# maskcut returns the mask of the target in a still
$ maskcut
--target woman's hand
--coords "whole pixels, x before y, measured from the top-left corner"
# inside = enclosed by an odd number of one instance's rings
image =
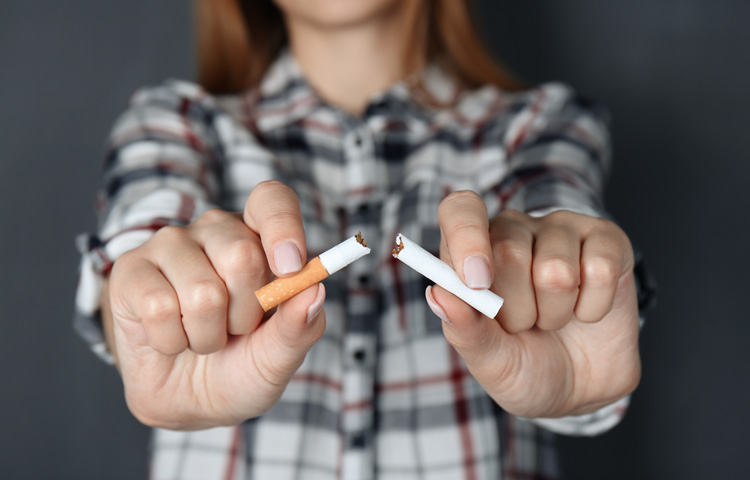
[[[453,266],[468,286],[475,288],[490,288],[504,298],[505,302],[496,319],[487,318],[439,286],[428,288],[427,299],[434,312],[445,320],[443,327],[445,336],[465,360],[470,371],[496,402],[508,412],[525,417],[554,417],[588,413],[615,401],[633,391],[641,378],[638,346],[639,318],[633,272],[634,259],[631,245],[625,233],[612,222],[567,211],[557,211],[537,219],[516,211],[507,211],[489,220],[484,203],[475,193],[465,191],[451,194],[440,205],[439,217],[442,233],[441,258]]]
[[[193,429],[238,423],[261,414],[273,406],[310,348],[324,334],[325,316],[321,309],[326,294],[322,284],[309,288],[280,306],[268,321],[253,292],[275,276],[286,276],[300,269],[306,257],[305,240],[298,199],[292,190],[278,182],[264,182],[255,188],[247,201],[244,215],[215,210],[208,211],[187,227],[167,227],[160,230],[145,244],[121,256],[115,263],[109,282],[109,305],[112,314],[117,364],[122,374],[128,405],[135,416],[146,425],[177,429]]]

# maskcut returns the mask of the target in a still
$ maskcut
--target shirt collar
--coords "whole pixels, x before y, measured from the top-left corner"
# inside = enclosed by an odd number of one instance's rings
[[[270,67],[259,86],[247,93],[248,112],[252,116],[254,125],[262,132],[266,132],[289,125],[310,115],[313,111],[326,105],[306,80],[300,67],[290,50],[285,48]],[[409,126],[421,129],[456,106],[463,91],[459,81],[436,64],[430,64],[419,73],[410,76],[394,84],[384,91],[377,93],[371,98],[367,111],[376,110],[378,105],[385,105],[395,113],[402,113]]]

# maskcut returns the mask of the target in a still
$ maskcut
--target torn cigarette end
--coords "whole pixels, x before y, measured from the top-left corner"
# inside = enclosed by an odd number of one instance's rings
[[[264,311],[269,310],[299,293],[310,286],[314,285],[360,258],[370,253],[370,249],[366,247],[366,242],[359,231],[355,236],[351,237],[309,261],[300,271],[289,277],[278,278],[254,292]]]
[[[452,293],[483,314],[490,318],[495,318],[505,300],[488,289],[482,290],[471,289],[462,282],[455,271],[447,264],[430,253],[400,233],[396,237],[396,247],[393,251],[393,256],[438,285]]]
[[[396,240],[397,240],[397,244],[395,249],[392,250],[392,254],[394,258],[398,258],[398,254],[403,250],[404,246],[403,242],[401,241],[400,234],[399,235]]]
[[[355,240],[359,243],[364,247],[367,247],[367,243],[364,239],[360,231],[359,230],[357,234],[355,234]]]

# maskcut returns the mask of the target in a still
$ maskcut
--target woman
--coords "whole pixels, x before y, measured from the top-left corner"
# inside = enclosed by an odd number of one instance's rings
[[[102,222],[98,236],[87,237],[78,302],[81,332],[119,368],[132,414],[156,430],[151,478],[530,478],[555,474],[549,433],[596,434],[616,424],[641,373],[637,344],[639,318],[631,247],[624,232],[602,217],[601,190],[608,163],[607,130],[600,116],[565,87],[554,83],[524,92],[491,60],[476,35],[465,1],[447,0],[247,0],[198,1],[199,85],[176,81],[140,91],[114,129],[104,177]],[[273,277],[294,274],[305,260],[361,230],[374,252],[265,315],[252,293]],[[471,288],[490,288],[507,300],[496,319],[487,318],[390,257],[397,231],[439,254]]]

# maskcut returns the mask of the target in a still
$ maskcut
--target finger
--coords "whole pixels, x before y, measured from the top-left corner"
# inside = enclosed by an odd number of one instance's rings
[[[110,292],[113,312],[120,312],[115,315],[116,320],[122,320],[129,317],[142,327],[142,332],[134,325],[121,325],[122,331],[126,332],[125,341],[134,346],[148,345],[159,353],[169,356],[178,354],[187,348],[188,340],[182,326],[178,298],[171,285],[153,263],[126,253],[118,259],[110,277]],[[123,315],[123,312],[131,312],[131,315]],[[141,336],[145,332],[145,339]]]
[[[257,235],[251,231],[237,215],[223,212],[218,219],[207,219],[207,228],[198,228],[196,232],[198,239],[215,270],[224,282],[228,295],[228,317],[227,330],[229,334],[236,335],[246,334],[255,330],[264,317],[264,312],[253,292],[268,282],[270,278],[265,252]]]
[[[480,363],[491,351],[491,347],[497,340],[496,335],[498,330],[496,322],[481,314],[454,295],[438,285],[431,287],[427,287],[425,294],[427,302],[433,312],[437,316],[443,320],[443,331],[447,340],[468,363]],[[492,328],[493,324],[496,328]]]
[[[543,228],[538,232],[535,240],[532,275],[537,303],[538,318],[536,323],[538,327],[544,330],[556,330],[562,328],[572,319],[573,311],[577,301],[580,278],[580,238],[573,231],[561,226],[553,226],[548,228]]]
[[[306,259],[305,237],[298,197],[292,189],[277,181],[267,181],[259,184],[254,188],[246,203],[244,214],[245,223],[260,236],[269,265],[276,276],[287,276],[300,270]]]
[[[471,288],[484,289],[491,287],[493,275],[490,264],[491,252],[489,237],[489,221],[486,207],[483,201],[476,193],[469,191],[459,191],[451,194],[441,202],[438,213],[441,230],[448,255],[454,268],[464,283]]]
[[[581,287],[575,311],[576,318],[584,322],[595,322],[601,320],[612,308],[618,281],[623,272],[626,261],[627,251],[619,237],[609,232],[597,232],[588,236],[583,243],[581,257]]]
[[[492,290],[496,292],[505,299],[503,306],[499,313],[498,320],[502,327],[509,333],[516,333],[532,328],[537,321],[537,312],[536,299],[532,277],[532,261],[534,238],[530,226],[523,222],[507,216],[501,216],[492,220],[490,227],[490,237],[492,246],[495,276]]]
[[[184,229],[177,227],[166,227],[159,231],[160,240],[171,247],[159,249],[155,256],[157,266],[176,291],[179,302],[183,327],[187,335],[190,349],[199,354],[207,354],[217,351],[223,347],[227,340],[227,317],[228,295],[225,285],[216,272],[201,248],[193,239],[188,237]]]
[[[323,307],[325,296],[325,289],[322,283],[307,288],[294,297],[281,304],[272,318],[258,329],[258,334],[248,337],[251,342],[250,349],[256,367],[263,378],[272,385],[284,385],[298,369],[312,345],[321,338],[325,330],[325,314]]]

